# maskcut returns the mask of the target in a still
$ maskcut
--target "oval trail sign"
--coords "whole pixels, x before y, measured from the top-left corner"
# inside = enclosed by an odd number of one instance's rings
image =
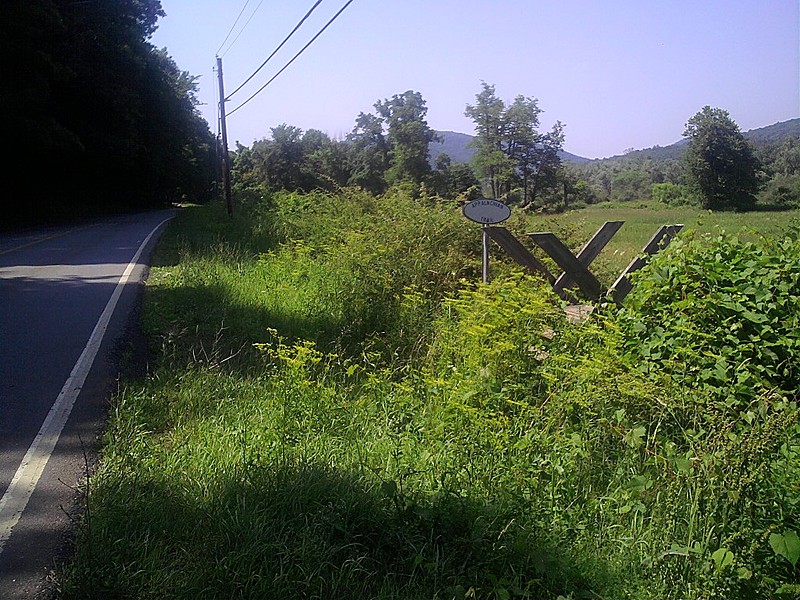
[[[481,198],[468,203],[464,205],[462,211],[465,217],[475,222],[483,224],[494,224],[502,222],[508,219],[511,214],[511,209],[503,203],[496,200]]]

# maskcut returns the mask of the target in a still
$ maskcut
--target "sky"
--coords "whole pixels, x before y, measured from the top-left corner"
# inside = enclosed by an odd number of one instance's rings
[[[237,109],[287,63],[336,13],[347,0],[323,0],[283,48],[238,92],[231,94],[266,60],[314,4],[314,0],[160,0],[165,13],[150,43],[166,48],[181,70],[198,77],[200,108],[213,133],[218,131],[216,55],[222,58],[229,147],[271,137],[271,128],[284,123],[306,130],[316,128],[339,140],[351,131],[359,112],[374,112],[374,103],[414,89],[426,100],[428,124],[435,130],[474,134],[474,124],[463,113],[486,81],[508,105],[519,95],[538,99],[542,131],[558,120],[565,124],[565,151],[596,159],[621,154],[627,150],[669,145],[681,139],[687,120],[706,105],[726,110],[743,131],[800,117],[800,0],[355,0],[284,72],[246,104]]]

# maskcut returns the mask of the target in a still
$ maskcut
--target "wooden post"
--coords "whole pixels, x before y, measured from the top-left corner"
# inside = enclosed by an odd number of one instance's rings
[[[576,257],[579,262],[586,267],[590,265],[625,222],[621,221],[608,221],[603,224],[589,241],[585,244]],[[558,278],[553,286],[556,291],[560,293],[563,289],[572,287],[575,283],[569,273],[564,270]]]
[[[530,274],[543,276],[552,284],[555,282],[555,278],[548,270],[545,265],[534,256],[504,227],[491,227],[488,232],[490,237],[503,249],[519,264],[526,268]]]
[[[596,278],[572,253],[552,232],[541,232],[529,234],[532,240],[536,242],[571,278],[575,280],[582,292],[589,298],[596,299],[600,297],[602,293],[601,284]]]
[[[683,224],[677,224],[662,226],[645,246],[642,251],[642,255],[635,257],[618,278],[609,291],[616,303],[621,303],[632,288],[628,275],[641,268],[647,263],[647,259],[661,249],[667,246],[671,241],[683,227]]]
[[[222,61],[220,57],[217,57],[218,80],[220,101],[219,104],[219,110],[221,126],[222,144],[223,180],[226,204],[228,215],[233,215],[231,183],[230,160],[228,148],[225,105],[224,85],[223,80]]]

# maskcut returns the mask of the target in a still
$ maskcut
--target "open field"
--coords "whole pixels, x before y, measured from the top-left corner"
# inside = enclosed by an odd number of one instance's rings
[[[624,221],[625,223],[598,258],[596,267],[603,276],[604,282],[613,283],[613,277],[624,269],[662,225],[673,224],[684,224],[684,231],[708,232],[723,231],[750,239],[762,235],[773,235],[785,230],[792,221],[800,222],[800,210],[776,212],[758,212],[742,213],[705,211],[693,208],[673,208],[653,203],[631,203],[630,207],[618,204],[612,205],[605,203],[558,215],[532,216],[527,219],[527,231],[568,231],[575,243],[582,244],[606,221]]]
[[[187,208],[172,225],[157,250],[142,314],[154,357],[146,377],[124,381],[113,407],[101,465],[89,482],[88,510],[79,532],[77,555],[59,578],[62,598],[356,598],[749,599],[797,597],[799,587],[800,429],[797,406],[800,356],[800,250],[795,236],[748,244],[724,237],[681,241],[677,253],[652,264],[656,277],[642,280],[628,307],[579,324],[569,323],[550,289],[503,263],[491,285],[480,285],[479,231],[452,208],[397,195],[379,200],[352,189],[338,196],[282,194],[239,198],[233,220],[217,205]],[[623,218],[646,238],[657,224],[691,216],[591,210],[553,220],[552,228],[576,240],[604,220]]]

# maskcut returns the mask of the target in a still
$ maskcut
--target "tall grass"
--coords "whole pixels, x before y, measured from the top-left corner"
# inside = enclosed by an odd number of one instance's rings
[[[157,358],[147,379],[127,382],[115,401],[100,468],[91,481],[90,517],[83,525],[77,555],[60,580],[63,598],[791,598],[800,582],[793,543],[800,501],[796,396],[764,390],[747,415],[727,411],[708,390],[639,367],[628,346],[630,324],[611,312],[584,323],[570,323],[549,288],[502,263],[492,284],[479,286],[479,232],[452,207],[396,194],[379,199],[348,190],[336,196],[283,194],[249,198],[233,221],[214,205],[185,211],[170,228],[160,246],[145,299],[145,324]]]

